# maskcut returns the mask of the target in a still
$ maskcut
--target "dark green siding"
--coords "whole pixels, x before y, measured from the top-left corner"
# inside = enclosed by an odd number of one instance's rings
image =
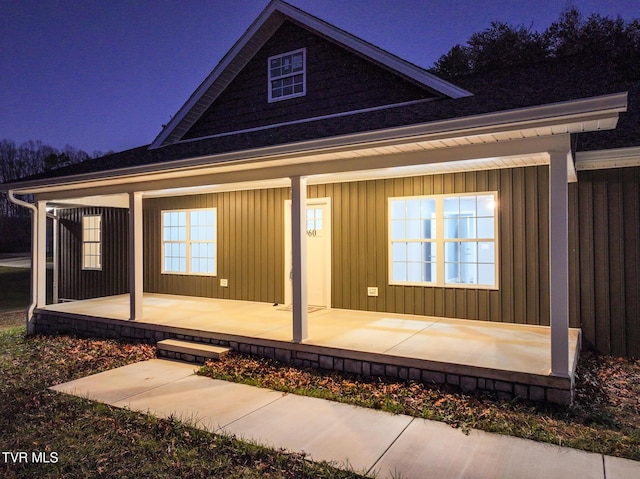
[[[338,308],[403,313],[531,324],[549,325],[548,232],[548,167],[533,167],[333,184],[309,187],[309,197],[332,197],[333,232],[332,251],[332,306]],[[389,197],[474,192],[478,191],[498,191],[498,204],[500,272],[499,290],[388,285],[388,269],[387,202]],[[379,297],[367,297],[367,286],[378,286]]]
[[[128,210],[116,208],[82,208],[80,209],[62,209],[57,211],[59,222],[59,298],[77,300],[128,293],[129,289],[128,276]],[[102,271],[82,270],[82,215],[102,215]]]
[[[144,200],[144,218],[145,278],[144,289],[148,292],[280,303],[284,301],[283,281],[284,275],[284,201],[289,198],[289,189],[271,189],[229,192],[203,195],[150,199]],[[217,277],[167,274],[161,274],[161,211],[167,209],[217,208]],[[221,287],[218,281],[222,278],[228,279],[228,287]]]
[[[410,101],[433,98],[434,94],[422,87],[302,27],[287,21],[275,33],[237,75],[216,100],[186,134],[184,138],[195,138],[292,121]],[[306,48],[306,96],[268,103],[268,57]]]
[[[622,356],[640,357],[640,167],[579,172],[578,183],[571,185],[570,196],[571,216],[574,220],[574,233],[573,245],[578,250],[572,257],[571,277],[573,297],[572,303],[576,316],[580,318],[585,342],[603,353]]]
[[[331,197],[332,210],[332,307],[336,308],[413,314],[539,325],[549,325],[549,223],[548,166],[532,167],[308,186],[308,197]],[[153,292],[281,303],[284,299],[284,201],[290,197],[289,188],[282,188],[145,200],[145,247],[148,252],[145,264],[145,291]],[[640,322],[638,318],[640,291],[640,167],[579,173],[579,182],[569,185],[570,297],[570,326],[582,328],[585,342],[602,352],[619,355],[640,356]],[[499,290],[388,285],[388,228],[387,207],[388,197],[475,192],[498,191],[499,244]],[[218,277],[163,275],[160,271],[160,210],[165,209],[218,207]],[[379,297],[367,297],[367,286],[379,287]],[[219,287],[219,278],[229,279],[229,288]]]

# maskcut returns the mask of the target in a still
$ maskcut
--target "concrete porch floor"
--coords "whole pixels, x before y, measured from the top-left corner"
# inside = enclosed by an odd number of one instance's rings
[[[456,365],[498,372],[549,377],[550,365],[550,327],[398,314],[335,309],[317,311],[309,314],[309,337],[305,345],[364,353],[378,357],[391,357],[432,362],[436,364]],[[292,336],[292,312],[282,310],[283,306],[264,303],[145,293],[143,304],[143,319],[135,322],[187,330],[212,333],[290,344]],[[129,321],[129,295],[120,295],[73,302],[48,305],[43,310],[79,315]],[[579,349],[580,329],[569,329],[570,376],[574,375]]]

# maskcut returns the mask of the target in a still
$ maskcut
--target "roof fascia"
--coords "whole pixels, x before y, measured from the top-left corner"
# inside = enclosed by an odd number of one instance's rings
[[[178,126],[203,98],[214,84],[229,67],[244,49],[251,47],[256,52],[262,47],[263,43],[256,44],[249,42],[256,37],[259,30],[267,25],[267,21],[274,13],[279,0],[274,0],[268,5],[254,21],[247,30],[236,42],[220,61],[209,75],[205,79],[163,129],[150,145],[149,149],[161,147]],[[271,27],[275,30],[284,20],[280,19],[275,26]],[[236,70],[239,72],[244,65]],[[212,97],[211,102],[216,99]]]
[[[43,179],[26,182],[0,184],[0,191],[16,190],[29,191],[35,188],[45,190],[49,187],[59,187],[65,185],[97,181],[103,179],[133,177],[154,173],[216,165],[252,162],[268,159],[306,156],[320,152],[341,151],[369,147],[379,147],[388,145],[483,134],[536,126],[556,125],[598,119],[617,118],[618,113],[626,111],[627,101],[627,92],[596,97],[512,110],[374,131],[293,143],[250,150],[242,150],[219,154],[153,164],[64,177],[51,180]]]
[[[240,57],[241,52],[248,58],[233,66],[237,74],[254,54],[263,46],[266,39],[257,34],[263,30],[268,37],[282,24],[287,17],[354,51],[407,77],[428,88],[451,98],[462,98],[473,94],[412,64],[291,5],[280,0],[272,0],[191,96],[150,145],[150,149],[158,148],[166,144],[178,127],[182,125],[180,137],[185,123],[190,127],[217,97],[217,93],[209,91],[219,82],[220,91],[230,83],[232,77],[222,79],[223,75]]]
[[[640,166],[640,146],[635,147],[622,148],[588,151],[580,151],[576,153],[576,171],[582,171],[629,167],[635,167]]]
[[[494,163],[489,169],[495,169],[496,163],[501,163],[500,168],[508,168],[501,159],[517,156],[533,157],[560,151],[568,152],[570,148],[569,134],[561,134],[550,136],[525,138],[491,143],[481,143],[431,150],[426,154],[424,150],[389,154],[365,154],[344,159],[333,159],[317,162],[313,156],[295,156],[295,160],[284,158],[269,159],[258,164],[249,162],[192,169],[176,170],[123,179],[119,178],[104,179],[89,183],[75,185],[71,188],[57,188],[31,191],[36,200],[50,202],[59,199],[68,199],[74,196],[85,196],[154,191],[165,189],[187,188],[235,183],[250,184],[254,182],[298,176],[312,178],[321,175],[335,175],[347,172],[417,166],[427,164],[435,167],[470,160],[483,160]],[[511,168],[525,166],[521,163]]]
[[[459,98],[472,95],[472,93],[440,78],[413,64],[351,34],[297,8],[280,0],[274,0],[273,4],[278,4],[278,8],[282,13],[325,36],[361,54],[426,86],[451,98]]]

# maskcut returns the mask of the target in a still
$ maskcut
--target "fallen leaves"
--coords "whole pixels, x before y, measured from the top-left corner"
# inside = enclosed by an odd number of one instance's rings
[[[272,360],[231,353],[222,360],[207,362],[200,371],[201,375],[269,388],[288,393],[301,394],[387,411],[443,421],[466,432],[474,428],[559,444],[636,459],[640,459],[640,409],[640,362],[601,357],[584,353],[578,372],[576,404],[571,408],[552,405],[542,405],[528,402],[500,400],[489,394],[464,394],[453,387],[406,381],[395,381],[371,377],[367,378],[325,370],[301,369]]]
[[[154,357],[154,348],[144,344],[131,344],[108,340],[81,339],[65,336],[41,336],[26,338],[23,330],[13,330],[0,331],[0,394],[4,399],[0,403],[0,450],[12,451],[39,450],[59,452],[60,461],[56,464],[30,465],[28,470],[0,463],[0,477],[8,479],[22,477],[63,477],[72,479],[90,477],[187,477],[191,478],[228,477],[264,477],[270,479],[332,479],[361,478],[357,474],[332,468],[328,465],[311,463],[300,455],[292,455],[241,442],[232,437],[215,435],[192,427],[175,418],[161,419],[50,391],[49,386],[114,367]]]
[[[584,407],[586,412],[585,422],[603,422],[615,424],[619,427],[625,427],[640,431],[640,360],[632,360],[598,355],[584,351],[581,355],[581,366],[578,371],[577,378],[577,392],[578,400]]]

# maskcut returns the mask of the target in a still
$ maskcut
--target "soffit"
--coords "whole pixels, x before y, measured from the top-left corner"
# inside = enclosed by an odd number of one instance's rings
[[[307,177],[307,184],[311,185],[376,180],[464,172],[546,165],[549,164],[549,155],[544,153],[493,158],[463,160],[430,164],[413,165],[334,173],[317,174]],[[235,191],[290,187],[290,178],[276,178],[269,180],[260,180],[176,188],[170,188],[144,192],[144,198],[166,197]]]
[[[72,198],[77,195],[89,195],[91,191],[115,194],[124,191],[146,191],[145,196],[167,196],[170,189],[174,195],[213,191],[265,188],[289,185],[289,176],[308,176],[308,184],[315,184],[408,176],[412,176],[519,167],[548,164],[549,156],[545,151],[551,149],[562,149],[568,152],[569,144],[568,135],[557,135],[552,138],[536,138],[531,131],[530,135],[509,141],[487,136],[481,143],[472,141],[465,145],[462,137],[453,142],[418,142],[379,147],[355,149],[340,152],[303,155],[260,161],[259,168],[255,163],[247,162],[231,165],[225,164],[151,174],[129,179],[132,183],[124,185],[122,180],[117,178],[95,182],[85,189],[81,184],[74,188],[48,193],[42,197],[55,198]]]

